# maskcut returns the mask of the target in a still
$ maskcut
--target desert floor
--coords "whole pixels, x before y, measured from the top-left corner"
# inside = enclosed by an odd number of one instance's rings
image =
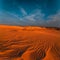
[[[0,60],[60,60],[60,30],[53,29],[49,28],[39,27],[31,26],[33,27],[29,26],[24,27],[22,26],[14,26],[0,25]]]

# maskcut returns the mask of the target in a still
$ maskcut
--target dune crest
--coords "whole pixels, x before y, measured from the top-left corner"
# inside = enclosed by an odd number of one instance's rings
[[[50,29],[42,27],[37,27],[31,26],[33,27],[29,26],[24,27],[20,26],[14,26],[0,25],[0,60],[60,60],[60,30]]]

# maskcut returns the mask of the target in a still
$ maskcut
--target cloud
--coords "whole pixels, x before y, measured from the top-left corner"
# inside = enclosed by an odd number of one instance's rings
[[[27,15],[27,13],[24,8],[20,8],[21,12],[22,12],[23,16]]]
[[[0,24],[4,24],[13,25],[24,25],[25,21],[24,23],[19,16],[18,18],[18,15],[16,15],[7,11],[8,12],[4,11],[6,12],[1,12],[0,15]]]
[[[21,18],[17,15],[9,12],[6,12],[0,13],[0,24],[3,24],[1,23],[5,24],[18,25],[26,25],[24,26],[28,25],[32,25],[33,27],[33,25],[38,26],[51,27],[59,27],[60,29],[60,12],[59,10],[56,14],[48,16],[47,19],[49,20],[45,20],[44,18],[45,16],[44,12],[43,14],[40,9],[37,9],[35,10],[28,15],[25,15],[25,13],[23,13],[25,16]]]
[[[26,16],[21,19],[23,20],[30,24],[31,25],[36,25],[40,24],[40,21],[42,23],[44,15],[45,14],[41,13],[41,10],[37,9],[33,11],[33,12]]]
[[[52,15],[48,17],[49,19],[46,24],[46,26],[50,27],[48,26],[53,27],[60,27],[60,11],[59,11],[54,15]]]
[[[41,10],[37,9],[38,10],[32,11],[34,12],[29,15],[24,17],[22,20],[28,21],[28,23],[30,23],[32,25],[42,26],[51,27],[59,27],[60,29],[60,12],[59,10],[56,14],[48,16],[47,19],[49,20],[45,20],[44,18],[45,14],[42,13]]]
[[[17,15],[13,13],[7,11],[7,13],[5,10],[5,14],[9,15],[16,18],[21,20],[21,18]]]

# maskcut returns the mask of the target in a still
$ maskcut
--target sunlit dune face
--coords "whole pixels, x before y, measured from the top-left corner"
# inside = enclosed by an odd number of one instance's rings
[[[17,26],[8,26],[0,25],[0,60],[60,60],[60,30],[51,29],[39,27],[33,27],[29,26],[25,27],[19,26],[21,27]]]

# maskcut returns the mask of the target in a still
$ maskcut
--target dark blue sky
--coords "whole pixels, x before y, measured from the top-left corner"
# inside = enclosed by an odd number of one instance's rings
[[[60,5],[59,0],[2,0],[2,5],[4,10],[5,10],[19,14],[20,15],[21,14],[19,9],[19,7],[21,7],[24,8],[27,11],[27,13],[31,13],[34,9],[37,9],[37,8],[41,9],[43,13],[45,13],[46,15],[55,14],[59,8],[60,9],[60,6],[59,5]],[[20,14],[19,13],[20,13]]]
[[[25,16],[29,16],[35,13],[38,13],[36,12],[36,9],[38,12],[39,10],[42,12],[40,14],[44,14],[43,20],[44,18],[46,19],[48,16],[57,14],[58,11],[60,10],[60,0],[0,0],[0,13],[1,11],[5,12],[4,14],[3,13],[0,14],[2,16],[1,14],[3,14],[3,15],[7,12],[11,13],[16,16],[17,15],[19,18],[25,18]],[[2,17],[2,18],[0,17],[1,19],[5,17]],[[37,20],[37,22],[40,22],[38,21],[39,19]],[[11,16],[10,16],[11,17]],[[6,19],[5,19],[6,20]],[[36,19],[35,19],[36,20]],[[24,21],[25,22],[25,21]],[[29,21],[28,22],[29,22]]]

